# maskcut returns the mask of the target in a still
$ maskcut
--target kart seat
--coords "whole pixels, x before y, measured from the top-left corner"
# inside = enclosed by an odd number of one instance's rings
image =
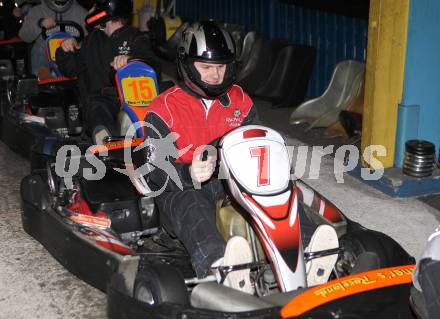
[[[94,213],[100,210],[105,212],[111,220],[113,229],[117,232],[122,233],[150,228],[157,227],[157,213],[147,214],[141,213],[142,199],[128,177],[112,169],[107,169],[104,177],[100,180],[89,180],[81,179],[81,195],[87,202]]]
[[[270,41],[261,37],[255,39],[250,52],[249,58],[240,65],[237,74],[237,82],[243,89],[243,90],[252,95],[258,87],[263,80],[268,77],[271,69],[271,65],[270,64],[271,58]]]
[[[239,69],[248,61],[252,50],[252,48],[256,40],[262,38],[263,36],[262,34],[255,31],[249,31],[245,36],[243,40],[243,42],[241,52],[237,59],[237,63],[239,67]]]
[[[328,127],[337,121],[340,111],[347,109],[351,105],[353,100],[362,93],[363,82],[364,80],[365,64],[361,62],[352,60],[347,60],[339,63],[335,68],[329,85],[325,92],[319,97],[308,101],[300,105],[290,116],[290,124],[310,123],[308,129],[315,127]]]
[[[316,50],[312,47],[294,44],[290,44],[280,49],[273,67],[264,85],[255,91],[255,96],[272,102],[272,107],[274,108],[295,106],[299,104],[304,100],[306,93],[308,84],[315,60]]]
[[[29,105],[33,114],[44,118],[47,126],[51,129],[55,129],[68,127],[70,128],[79,127],[79,119],[78,115],[80,106],[77,100],[77,91],[58,84],[55,85],[57,89],[51,88],[39,88],[39,94],[29,96]]]
[[[248,240],[250,246],[252,247],[251,236],[249,232],[249,224],[244,218],[234,207],[229,204],[224,205],[221,201],[217,203],[217,213],[216,215],[217,227],[220,233],[227,242],[230,237],[236,236],[241,236]],[[266,255],[263,249],[259,240],[257,239],[257,245],[258,255],[260,260],[264,260]]]
[[[236,56],[239,57],[241,53],[242,47],[242,36],[243,26],[238,24],[226,23],[222,23],[221,25],[224,29],[230,33],[235,44],[236,48]]]
[[[168,40],[164,43],[157,46],[156,47],[156,53],[161,57],[169,61],[175,61],[177,52],[177,47],[181,40],[182,34],[184,29],[188,26],[188,25],[187,21],[180,26]]]
[[[29,103],[32,109],[37,109],[45,107],[63,107],[66,103],[66,98],[67,92],[63,92],[63,90],[51,92],[45,91],[38,93],[40,94],[30,96],[29,99]]]
[[[138,196],[137,191],[126,176],[108,168],[104,177],[100,180],[89,180],[81,179],[81,188],[83,197],[89,204],[91,209],[96,212],[98,209],[102,209],[105,204],[112,201],[128,201],[137,200]]]
[[[274,66],[277,60],[280,51],[289,44],[288,39],[273,39],[269,41],[267,47],[265,51],[267,61],[267,65],[264,69],[260,66],[255,72],[255,76],[254,78],[255,86],[254,84],[255,89],[248,92],[254,96],[255,96],[258,91],[267,84],[267,82],[271,80],[269,76],[272,72]]]

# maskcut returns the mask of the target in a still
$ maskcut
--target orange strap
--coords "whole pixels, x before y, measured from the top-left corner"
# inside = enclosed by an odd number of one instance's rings
[[[133,138],[126,146],[126,142],[125,139],[123,140],[112,142],[107,143],[98,145],[94,145],[89,148],[89,151],[93,154],[98,154],[103,152],[121,149],[123,149],[126,147],[136,147],[142,144],[144,140],[143,138]]]
[[[309,289],[300,295],[291,300],[287,305],[282,308],[281,315],[284,318],[289,318],[301,315],[308,311],[326,303],[349,296],[360,293],[385,287],[411,283],[412,281],[412,275],[415,265],[402,266],[378,269],[344,277],[329,282],[325,284],[319,285]]]
[[[54,83],[66,81],[76,80],[78,78],[73,78],[62,76],[58,77],[43,80],[39,80],[38,83],[40,85],[42,85],[50,83]]]

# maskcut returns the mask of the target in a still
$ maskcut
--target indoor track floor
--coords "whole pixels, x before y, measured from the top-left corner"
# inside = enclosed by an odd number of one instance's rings
[[[105,294],[86,284],[67,271],[36,241],[24,231],[21,224],[20,181],[29,171],[29,162],[20,156],[15,154],[0,141],[0,292],[0,319],[12,318],[17,319],[39,318],[44,319],[98,319],[105,318],[106,305]]]
[[[24,232],[21,225],[19,188],[21,179],[29,172],[29,161],[15,154],[0,141],[0,240],[2,244],[0,251],[0,319],[6,318],[23,319],[33,318],[50,319],[66,319],[75,318],[80,319],[105,318],[106,301],[105,294],[84,283],[66,270],[36,241]],[[372,229],[382,231],[397,240],[412,255],[419,258],[429,234],[440,222],[440,211],[416,199],[395,199],[376,191],[350,176],[344,174],[344,183],[336,183],[334,175],[334,158],[327,156],[322,160],[319,178],[308,178],[307,174],[304,180],[333,202],[350,218]],[[299,145],[298,136],[288,124],[288,118],[292,109],[271,110],[266,103],[257,103],[262,122],[283,132],[288,145]]]

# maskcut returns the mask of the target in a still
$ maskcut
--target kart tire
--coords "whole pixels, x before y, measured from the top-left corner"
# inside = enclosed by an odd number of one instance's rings
[[[189,295],[183,277],[178,270],[171,266],[164,264],[159,265],[148,265],[138,271],[135,281],[133,294],[134,294],[135,299],[153,306],[159,305],[163,303],[171,303],[183,305],[189,304]]]
[[[414,259],[395,241],[390,237],[382,233],[366,229],[362,229],[345,234],[340,240],[340,246],[343,247],[345,257],[348,256],[351,262],[350,274],[381,268],[410,264],[414,262]]]

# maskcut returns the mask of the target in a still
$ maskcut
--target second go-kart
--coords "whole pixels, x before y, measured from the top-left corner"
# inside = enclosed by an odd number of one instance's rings
[[[7,81],[11,77],[15,75],[24,75],[27,70],[27,64],[26,44],[22,40],[16,39],[11,39],[9,40],[0,40],[0,73],[1,81]],[[2,82],[2,99],[3,97],[3,93],[6,92],[5,88]]]
[[[46,53],[53,77],[43,80],[39,80],[34,75],[16,74],[7,81],[7,98],[6,103],[2,103],[1,116],[1,139],[13,150],[27,157],[30,155],[30,150],[39,137],[46,135],[61,139],[79,135],[82,129],[81,116],[81,104],[78,98],[79,92],[76,79],[62,77],[55,62],[55,52],[65,38],[74,38],[81,42],[84,34],[80,25],[70,21],[58,21],[55,27],[50,29],[43,29],[43,37],[46,41]]]
[[[26,52],[27,50],[26,43],[18,39],[14,39],[10,40],[0,40],[0,123],[3,116],[3,112],[8,104],[7,91],[7,84],[16,76],[23,76],[27,71],[28,61]],[[0,139],[2,132],[0,128]]]
[[[114,78],[115,88],[108,88],[105,93],[109,94],[119,96],[120,106],[120,110],[116,125],[118,136],[114,137],[108,137],[106,141],[117,140],[127,134],[132,124],[142,121],[145,117],[148,110],[148,106],[154,98],[158,95],[161,84],[165,87],[166,83],[160,83],[157,78],[156,71],[142,60],[138,59],[131,59],[127,65],[115,72],[111,72],[111,77]],[[63,136],[46,130],[43,135],[41,134],[31,150],[31,170],[45,168],[48,161],[54,160],[59,147],[71,144],[80,146],[85,149],[91,144],[90,139],[82,135],[67,135]],[[134,137],[140,138],[144,137],[143,128],[139,127],[129,133]]]
[[[23,205],[23,228],[43,244],[50,253],[71,272],[104,292],[108,288],[108,314],[110,318],[275,318],[282,315],[279,310],[296,295],[322,287],[309,288],[305,274],[305,262],[334,252],[323,251],[313,254],[304,253],[301,238],[301,220],[308,219],[316,225],[329,224],[337,230],[340,243],[337,262],[330,279],[340,280],[339,285],[329,282],[330,287],[341,287],[350,282],[368,282],[368,275],[358,273],[379,268],[412,264],[415,260],[408,255],[400,245],[384,234],[366,229],[345,217],[337,208],[319,194],[300,181],[291,181],[290,164],[287,148],[281,136],[270,128],[259,126],[246,126],[232,131],[224,136],[219,145],[220,171],[226,182],[230,200],[218,212],[219,229],[225,238],[236,235],[245,236],[251,244],[254,256],[253,263],[218,269],[225,274],[245,267],[250,268],[255,295],[246,294],[218,284],[214,279],[201,280],[196,278],[187,253],[181,243],[163,228],[147,182],[148,176],[141,168],[153,164],[159,155],[155,140],[130,138],[111,142],[103,146],[89,148],[86,153],[80,147],[64,146],[58,154],[57,163],[49,163],[46,169],[36,170],[22,181],[21,190]],[[380,318],[409,295],[407,281],[394,283],[384,294],[379,285],[368,298],[351,299],[342,306],[336,302],[305,310],[306,317],[319,318],[334,318],[334,312],[354,318]],[[388,276],[403,273],[406,281],[412,266],[382,271]],[[283,316],[293,317],[287,307]],[[406,316],[411,315],[398,308]],[[376,298],[385,294],[387,298]],[[367,299],[368,308],[363,307]]]

